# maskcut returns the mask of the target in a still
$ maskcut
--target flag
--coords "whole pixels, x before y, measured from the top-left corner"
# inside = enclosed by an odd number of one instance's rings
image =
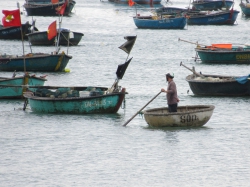
[[[56,23],[56,21],[53,22],[49,25],[47,33],[48,39],[49,40],[53,39],[57,34]]]
[[[53,4],[56,4],[60,1],[58,0],[51,0],[52,5]]]
[[[135,4],[133,0],[129,0],[128,2],[129,6],[133,6]]]
[[[133,57],[131,58],[126,62],[123,64],[118,65],[118,67],[116,73],[118,79],[122,79],[125,72],[127,68]]]
[[[2,12],[4,15],[4,17],[2,19],[2,23],[4,27],[13,26],[17,26],[15,27],[21,26],[21,22],[20,11],[19,9],[15,10],[2,10]]]
[[[65,0],[64,4],[63,5],[56,8],[56,13],[62,15],[63,15],[67,6],[68,2],[68,0]]]
[[[123,38],[127,40],[127,42],[126,42],[122,45],[119,47],[121,49],[127,53],[128,55],[132,49],[137,37],[138,36],[126,36]]]

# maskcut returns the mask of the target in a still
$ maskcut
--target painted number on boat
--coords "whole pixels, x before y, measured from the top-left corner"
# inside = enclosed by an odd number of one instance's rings
[[[108,105],[112,104],[112,101],[107,101],[104,99],[105,100],[101,100],[91,101],[85,102],[85,108],[95,107],[99,107]]]
[[[181,123],[188,123],[198,120],[198,117],[196,115],[192,115],[186,114],[188,115],[183,115],[179,118],[181,118]]]
[[[236,56],[236,60],[249,60],[250,58],[250,54],[240,54],[242,55],[239,54],[237,55]]]
[[[173,22],[173,20],[167,19],[163,19],[158,22],[160,23],[169,23]]]

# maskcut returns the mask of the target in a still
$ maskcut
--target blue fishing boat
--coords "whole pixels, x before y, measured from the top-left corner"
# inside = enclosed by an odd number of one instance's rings
[[[79,32],[74,32],[67,29],[61,29],[58,32],[57,36],[53,37],[50,41],[48,38],[48,36],[47,31],[38,31],[28,34],[27,33],[28,39],[31,45],[38,45],[40,46],[45,45],[43,46],[55,45],[55,38],[58,38],[58,34],[60,33],[59,44],[57,45],[72,46],[76,46],[81,40],[84,34]],[[72,32],[72,37],[70,36],[71,34]]]
[[[161,0],[134,0],[132,1],[138,4],[160,4],[161,2]],[[109,2],[111,2],[121,4],[128,4],[129,0],[109,0]]]
[[[193,8],[192,6],[193,9],[204,10],[217,10],[221,9],[220,10],[224,8],[226,9],[230,9],[234,2],[233,0],[193,0],[192,4]]]
[[[26,99],[24,106],[24,110],[28,103],[34,112],[49,113],[58,113],[81,114],[104,113],[116,113],[121,106],[126,94],[126,89],[118,85],[119,81],[122,79],[127,68],[132,59],[132,57],[123,64],[118,65],[116,73],[117,77],[114,83],[110,88],[106,87],[102,87],[90,86],[86,87],[72,86],[63,87],[53,86],[46,86],[38,88],[36,91],[31,92],[27,92],[23,95]],[[133,47],[137,36],[128,36],[124,38],[128,41],[119,47],[119,48],[125,51],[128,55]]]
[[[34,87],[39,86],[43,86],[46,79],[43,77],[37,77],[34,75],[30,75],[26,73],[24,76],[20,76],[16,77],[14,76],[10,78],[2,77],[0,77],[0,99],[16,99],[21,98],[23,97],[23,93],[27,91],[28,89],[31,91],[35,91],[35,89],[31,87],[33,86]]]
[[[8,55],[4,54],[0,55],[0,71],[12,71],[10,72],[17,71],[25,71],[23,70],[29,71],[50,72],[57,72],[64,71],[69,61],[72,57],[63,52],[61,53],[52,54],[44,53],[31,53],[24,55],[19,56],[17,55]]]
[[[57,11],[57,9],[61,7],[65,2],[67,0],[61,0],[57,3],[52,3],[51,0],[26,0],[26,3],[22,6],[24,7],[26,11],[28,16],[58,16]],[[66,8],[63,14],[65,16],[69,16],[71,13],[76,3],[74,0],[68,0]]]
[[[188,16],[187,24],[190,25],[233,25],[235,22],[239,13],[239,11],[235,10],[231,9],[233,10],[223,11],[203,11],[196,13],[189,13],[187,14]]]
[[[242,0],[241,3],[239,5],[244,15],[245,14],[246,16],[250,16],[250,4],[248,0],[246,0],[246,2],[245,4]]]
[[[133,17],[133,18],[135,24],[138,28],[147,29],[184,29],[184,28],[186,25],[187,21],[186,17],[182,16],[180,17],[176,17],[172,15],[166,15],[162,16],[139,16]]]

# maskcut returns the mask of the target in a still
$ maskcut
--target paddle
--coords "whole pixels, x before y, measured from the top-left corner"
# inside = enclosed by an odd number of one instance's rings
[[[127,122],[122,125],[125,126],[141,111],[150,103],[163,91],[161,91],[155,96],[145,105],[137,112],[136,111],[136,115],[135,113]]]
[[[179,37],[178,41],[181,41],[193,44],[200,45],[207,46],[209,45],[199,44],[198,42],[194,43],[196,42],[192,42],[185,40],[184,40],[180,38]]]
[[[180,66],[183,66],[192,72],[196,75],[200,77],[203,77],[204,79],[205,76],[196,72],[196,71],[191,69],[186,66],[185,66],[181,61]]]

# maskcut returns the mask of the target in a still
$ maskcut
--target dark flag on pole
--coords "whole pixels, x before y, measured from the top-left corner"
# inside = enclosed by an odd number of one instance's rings
[[[126,36],[123,38],[127,40],[127,42],[126,42],[122,45],[119,47],[121,49],[127,53],[128,55],[132,49],[137,37],[138,36]]]
[[[116,73],[118,79],[122,79],[127,68],[133,57],[131,58],[126,62],[123,64],[118,65],[118,67]]]

